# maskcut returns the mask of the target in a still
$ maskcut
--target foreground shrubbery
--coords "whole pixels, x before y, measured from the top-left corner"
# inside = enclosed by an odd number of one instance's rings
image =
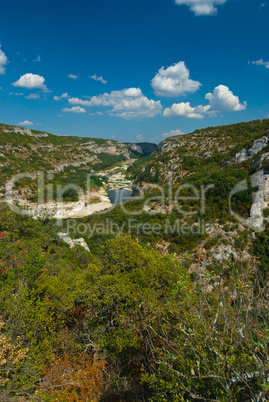
[[[52,222],[42,222],[15,215],[1,206],[0,235],[0,301],[1,329],[0,342],[5,342],[6,351],[0,363],[0,378],[4,378],[0,385],[1,396],[26,394],[42,401],[92,401],[96,400],[161,401],[246,401],[269,396],[267,379],[268,367],[268,290],[263,267],[263,282],[255,266],[243,267],[240,262],[232,262],[228,265],[220,264],[203,276],[203,280],[188,273],[187,268],[183,269],[175,256],[162,257],[149,247],[142,247],[128,237],[108,240],[91,254],[78,247],[72,250],[59,240]]]

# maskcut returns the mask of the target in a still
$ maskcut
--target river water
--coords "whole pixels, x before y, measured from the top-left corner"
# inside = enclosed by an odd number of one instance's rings
[[[108,192],[108,196],[112,204],[116,204],[129,200],[132,196],[132,190],[129,188],[118,188],[120,189],[109,190]]]

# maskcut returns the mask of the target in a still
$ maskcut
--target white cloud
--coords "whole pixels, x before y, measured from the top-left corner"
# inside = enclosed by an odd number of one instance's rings
[[[62,99],[68,99],[70,96],[69,97],[68,93],[64,93],[60,96],[54,96],[54,98],[52,98],[56,101],[60,101]]]
[[[85,113],[86,111],[85,109],[80,107],[81,106],[75,106],[71,108],[69,109],[70,108],[65,108],[61,110],[64,112],[79,113]]]
[[[180,95],[184,95],[187,93],[194,93],[199,89],[202,84],[189,78],[190,73],[186,66],[184,61],[181,61],[167,68],[162,67],[151,81],[151,84],[154,90],[156,96],[172,97],[176,97]]]
[[[204,118],[204,114],[207,113],[210,108],[210,104],[205,106],[200,105],[196,107],[191,107],[189,102],[183,103],[185,102],[182,102],[177,104],[175,103],[170,107],[172,108],[166,108],[163,113],[163,116],[167,117],[174,116],[179,116],[189,118],[203,119]]]
[[[142,134],[140,134],[136,136],[137,140],[140,141],[144,138]]]
[[[39,54],[36,59],[35,58],[34,62],[41,62],[41,57]]]
[[[36,74],[28,73],[18,78],[20,79],[12,84],[12,85],[16,87],[21,87],[29,89],[33,89],[35,88],[40,89],[46,92],[48,92],[49,91],[45,84],[44,85],[45,80],[46,79],[42,76]]]
[[[261,59],[257,61],[253,61],[252,64],[261,65],[265,66],[265,68],[269,69],[269,61],[265,62],[265,61],[262,60],[264,59]]]
[[[96,115],[102,116],[105,114],[101,112],[97,112],[95,113],[88,113],[90,117],[91,116],[98,116]]]
[[[149,100],[148,98],[144,96],[140,88],[129,88],[118,91],[113,91],[110,93],[106,93],[96,96],[94,96],[88,100],[82,100],[78,98],[72,98],[68,99],[68,102],[73,105],[78,105],[91,107],[94,106],[102,106],[107,107],[111,105],[112,109],[108,111],[109,115],[113,116],[117,116],[125,119],[136,118],[146,118],[153,117],[158,114],[160,114],[162,110],[162,106],[160,101]]]
[[[143,96],[137,99],[123,100],[114,106],[112,110],[109,114],[112,116],[115,116],[127,119],[136,118],[148,118],[153,117],[158,114],[162,112],[162,106],[160,102],[161,101],[157,101],[149,100],[147,97]]]
[[[23,126],[32,126],[33,124],[33,123],[27,120],[23,121],[25,122],[19,122],[18,125]]]
[[[173,136],[184,135],[184,132],[180,131],[182,130],[177,129],[175,130],[171,130],[171,131],[167,133],[164,133],[160,136],[163,138],[167,138]]]
[[[83,100],[79,98],[70,98],[69,97],[68,102],[73,105],[77,105],[90,106],[88,107],[95,106],[99,106],[102,104],[101,95],[97,96],[94,96],[88,100]]]
[[[0,74],[5,74],[5,67],[3,66],[7,65],[8,61],[7,57],[3,51],[1,49],[1,45],[0,48]]]
[[[75,80],[80,76],[77,76],[73,74],[68,74],[68,77]]]
[[[203,119],[205,115],[209,115],[214,116],[217,112],[240,111],[245,110],[247,105],[246,101],[241,104],[238,97],[232,93],[227,86],[221,85],[214,88],[213,93],[206,93],[205,99],[209,100],[209,104],[204,106],[203,105],[199,105],[195,107],[191,107],[189,102],[174,103],[170,108],[166,108],[163,113],[163,116],[167,117],[174,116],[178,116],[190,118]]]
[[[25,95],[25,99],[31,100],[32,99],[39,99],[40,97],[40,95],[35,93],[31,93],[30,95],[26,96]]]
[[[209,100],[210,108],[213,111],[220,111],[218,112],[227,111],[238,111],[245,110],[248,102],[244,101],[243,104],[240,104],[239,97],[235,95],[234,95],[232,91],[230,91],[228,87],[223,85],[218,85],[213,91],[213,93],[207,93],[205,97],[205,99]]]
[[[101,77],[96,76],[98,75],[92,75],[94,76],[90,76],[88,77],[96,81],[99,81],[104,84],[107,84],[107,81],[103,79],[102,75]]]
[[[218,10],[215,6],[224,4],[227,0],[175,0],[176,4],[180,5],[184,5],[189,6],[190,10],[194,12],[196,16],[203,15],[212,15],[216,14]]]
[[[24,93],[20,93],[16,92],[17,93],[10,92],[9,95],[22,96],[24,95]]]

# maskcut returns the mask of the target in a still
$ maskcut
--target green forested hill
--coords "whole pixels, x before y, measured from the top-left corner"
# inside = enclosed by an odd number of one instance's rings
[[[223,167],[225,163],[231,162],[237,153],[244,149],[250,149],[253,145],[254,141],[269,135],[269,119],[252,121],[247,123],[240,123],[226,126],[212,127],[195,131],[186,135],[170,137],[160,143],[159,147],[160,151],[156,157],[151,159],[144,171],[130,167],[130,170],[137,181],[150,182],[167,182],[166,174],[169,170],[173,172],[177,183],[181,182],[184,177],[196,173],[206,174]]]
[[[48,172],[60,172],[67,168],[70,168],[78,170],[87,168],[89,170],[103,169],[118,162],[129,158],[129,152],[126,146],[114,140],[105,140],[96,138],[86,138],[71,136],[59,136],[34,130],[30,130],[22,127],[11,126],[0,124],[0,186],[3,189],[7,179],[11,178],[13,175],[24,172],[36,172],[40,170]]]

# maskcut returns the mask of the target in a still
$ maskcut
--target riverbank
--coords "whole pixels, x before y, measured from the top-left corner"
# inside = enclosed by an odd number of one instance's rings
[[[116,203],[125,201],[131,197],[131,188],[132,182],[126,178],[126,171],[129,165],[133,163],[133,159],[120,164],[112,169],[96,173],[98,176],[103,179],[103,186],[97,190],[79,194],[79,200],[75,202],[58,202],[54,201],[41,203],[33,203],[23,198],[11,199],[6,202],[17,208],[17,212],[21,211],[24,214],[30,215],[37,218],[52,218],[57,219],[80,218],[91,215],[94,213],[103,211],[112,207]]]

